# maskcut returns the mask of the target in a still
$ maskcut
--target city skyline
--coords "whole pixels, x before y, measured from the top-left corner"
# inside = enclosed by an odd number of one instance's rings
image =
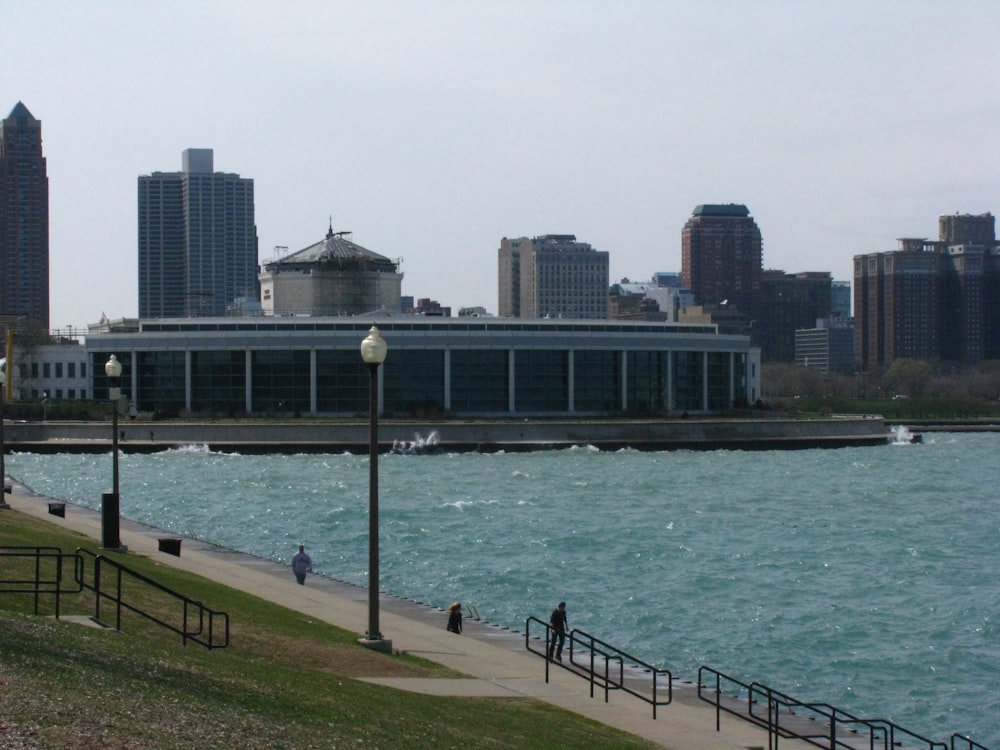
[[[762,230],[764,269],[830,272],[835,280],[851,280],[854,255],[894,250],[896,237],[935,237],[940,214],[996,212],[1000,178],[993,167],[1000,138],[1000,92],[987,60],[1000,27],[1000,8],[978,2],[794,3],[597,2],[399,3],[302,2],[290,7],[273,2],[140,4],[97,0],[87,3],[8,4],[0,37],[7,56],[21,62],[0,72],[3,111],[21,101],[42,124],[50,187],[50,325],[57,328],[138,314],[135,178],[172,165],[183,148],[213,148],[219,165],[255,180],[260,261],[308,246],[332,224],[378,254],[403,261],[404,294],[497,312],[496,254],[502,237],[571,233],[610,253],[610,280],[650,278],[655,271],[680,271],[682,226],[699,203],[745,203]]]

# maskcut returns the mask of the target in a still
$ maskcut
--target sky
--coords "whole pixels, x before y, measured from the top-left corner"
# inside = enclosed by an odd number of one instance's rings
[[[135,2],[131,0],[0,0],[0,118],[22,101],[41,122],[50,189],[50,326],[60,328],[137,315],[137,177],[157,171],[179,171],[184,148],[213,148],[215,169],[254,179],[260,261],[312,245],[332,229],[352,232],[355,243],[402,263],[403,294],[453,307],[479,306],[497,312],[497,252],[502,238],[567,233],[610,254],[610,280],[648,280],[657,271],[680,271],[682,226],[699,203],[743,203],[762,231],[765,269],[831,272],[835,279],[851,280],[854,254],[896,250],[898,237],[936,237],[940,214],[1000,212],[1000,2],[968,0],[785,0],[409,0],[216,0]]]

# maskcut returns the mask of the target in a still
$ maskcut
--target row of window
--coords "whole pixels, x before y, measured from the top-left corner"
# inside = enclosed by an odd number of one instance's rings
[[[57,400],[61,400],[65,399],[69,400],[86,399],[86,392],[82,389],[57,389],[51,391],[47,391],[36,389],[30,389],[29,393],[32,400],[52,399]]]
[[[78,378],[85,379],[87,375],[87,362],[72,362],[42,362],[18,363],[18,369],[19,376],[22,380],[43,378],[44,379],[60,378],[74,379]]]
[[[665,351],[452,349],[398,349],[381,368],[381,393],[384,412],[396,416],[431,417],[443,414],[580,413],[618,413],[651,414],[674,410],[694,411],[726,409],[745,397],[748,376],[746,355],[725,352]],[[140,411],[240,413],[314,413],[364,414],[368,407],[370,374],[355,350],[315,350],[315,368],[310,350],[208,351],[191,351],[189,371],[185,351],[137,352],[134,365],[130,354],[118,354],[123,366],[122,386],[132,383],[132,367],[136,367],[134,403]],[[108,384],[101,367],[108,353],[92,353],[95,399],[106,399]]]

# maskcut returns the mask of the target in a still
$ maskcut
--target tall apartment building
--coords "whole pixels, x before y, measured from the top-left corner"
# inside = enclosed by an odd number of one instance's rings
[[[528,318],[608,319],[609,252],[596,250],[589,244],[576,241],[576,236],[551,234],[532,238],[502,239],[498,254],[498,307],[500,316]]]
[[[0,121],[0,317],[21,319],[32,325],[48,330],[49,326],[49,262],[48,185],[46,161],[42,149],[41,122],[35,118],[22,102],[18,102],[6,119]]]
[[[520,295],[520,284],[521,252],[522,246],[530,242],[526,237],[511,239],[503,237],[498,253],[498,317],[521,318]]]
[[[943,215],[939,217],[939,240],[949,245],[958,244],[975,244],[990,246],[995,243],[995,218],[989,213],[974,215],[957,213],[953,215]]]
[[[1000,247],[996,242],[992,214],[977,216],[942,216],[939,223],[941,238],[935,242],[920,238],[902,238],[899,251],[854,256],[855,358],[858,369],[865,370],[888,368],[895,359],[906,358],[971,364],[1000,356]]]
[[[697,206],[682,229],[682,285],[693,293],[696,305],[709,306],[720,305],[724,302],[748,314],[755,309],[762,282],[762,235],[747,207],[740,204],[705,204]]]
[[[254,214],[254,181],[236,174],[213,171],[213,149],[186,149],[182,155],[182,170],[178,172],[155,172],[138,178],[138,240],[139,318],[220,316],[226,314],[227,308],[244,298],[258,299],[257,237]]]

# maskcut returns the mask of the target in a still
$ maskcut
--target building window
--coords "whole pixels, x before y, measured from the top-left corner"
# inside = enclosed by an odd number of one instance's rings
[[[509,355],[507,350],[497,349],[456,349],[451,351],[451,410],[457,413],[509,413],[508,389]]]
[[[383,372],[384,406],[385,412],[414,417],[429,417],[440,416],[444,410],[444,350],[421,350],[401,349],[394,352],[392,360],[387,360]]]
[[[568,352],[563,350],[545,350],[521,349],[515,351],[515,411],[520,412],[553,412],[566,411],[568,407]]]
[[[316,382],[317,390],[316,401],[317,413],[342,413],[365,414],[368,408],[369,386],[369,372],[367,367],[361,360],[356,350],[317,350],[316,355]]]
[[[287,413],[308,413],[310,409],[309,397],[310,391],[310,352],[306,350],[260,350],[252,352],[252,410],[256,413],[264,412]]]

